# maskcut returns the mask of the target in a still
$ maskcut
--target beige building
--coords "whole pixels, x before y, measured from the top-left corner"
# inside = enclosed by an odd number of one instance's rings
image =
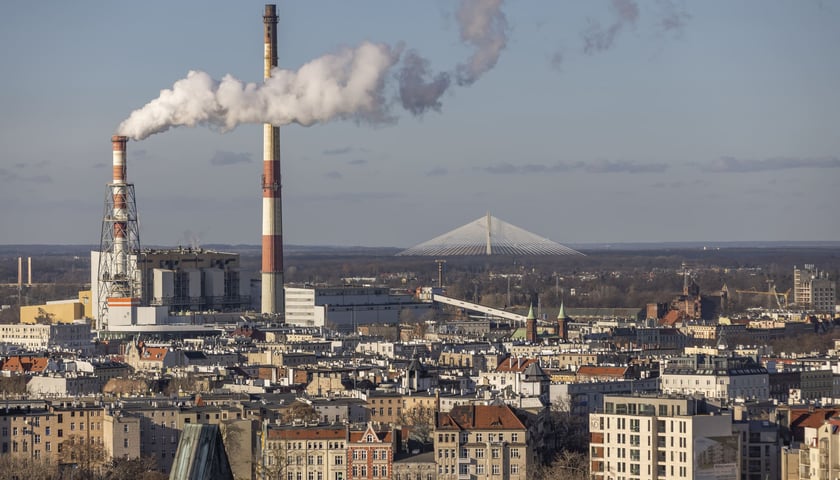
[[[103,421],[103,430],[104,446],[106,454],[111,458],[118,458],[135,459],[140,457],[141,453],[141,438],[140,418],[136,416],[128,416],[118,412],[114,414],[105,414]]]
[[[703,412],[704,404],[699,399],[680,397],[605,395],[603,413],[590,413],[590,460],[592,477],[598,479],[622,478],[631,479],[692,479],[715,478],[740,479],[740,436],[733,433],[731,414],[713,415]]]
[[[77,320],[86,318],[86,312],[90,313],[90,299],[89,292],[79,292],[79,299],[71,299],[45,302],[47,304],[39,305],[20,306],[20,323],[28,324],[43,323],[71,323]]]
[[[348,465],[347,453],[348,433],[346,427],[322,427],[290,426],[278,427],[272,426],[265,430],[264,447],[256,468],[257,478],[268,478],[312,480],[347,480],[346,476]]]
[[[536,452],[538,449],[530,443],[537,440],[519,416],[508,405],[466,405],[454,407],[450,412],[438,414],[434,434],[434,454],[438,467],[437,480],[457,480],[465,478],[495,478],[501,480],[524,480],[534,475],[538,460]]]

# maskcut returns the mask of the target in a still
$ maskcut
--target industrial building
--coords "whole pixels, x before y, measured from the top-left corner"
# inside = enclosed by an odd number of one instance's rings
[[[245,278],[239,268],[239,258],[237,254],[196,249],[146,250],[140,248],[140,232],[133,184],[127,182],[126,148],[129,137],[113,135],[112,180],[107,187],[99,250],[91,253],[91,316],[97,331],[130,333],[148,331],[200,330],[207,314],[213,314],[213,322],[218,320],[218,313],[249,310],[251,306],[250,278]],[[264,154],[262,185],[263,202],[261,290],[261,312],[282,319],[284,310],[279,128],[265,123],[263,140]],[[277,65],[277,18],[275,5],[266,5],[263,17],[264,45],[264,75],[267,80]]]
[[[250,280],[241,278],[238,254],[218,252],[196,248],[182,248],[167,250],[140,249],[139,232],[133,185],[126,182],[126,149],[127,137],[112,136],[114,180],[108,185],[99,251],[91,251],[91,267],[90,318],[94,318],[94,328],[100,332],[132,334],[141,332],[170,333],[185,331],[199,332],[206,331],[204,323],[217,323],[220,317],[206,315],[224,312],[239,312],[250,308]]]
[[[324,327],[344,332],[355,331],[355,326],[365,324],[377,323],[396,324],[400,322],[402,312],[408,311],[418,318],[433,308],[433,304],[417,301],[413,295],[393,291],[386,287],[336,286],[285,286],[286,324],[304,327]]]

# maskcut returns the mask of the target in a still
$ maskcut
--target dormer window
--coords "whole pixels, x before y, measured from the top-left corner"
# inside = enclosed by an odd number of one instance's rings
[[[372,443],[373,441],[373,436],[370,434],[367,435],[367,440],[365,440],[369,443]]]

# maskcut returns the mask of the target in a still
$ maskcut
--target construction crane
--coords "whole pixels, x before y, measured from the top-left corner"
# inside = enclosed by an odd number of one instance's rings
[[[776,290],[775,283],[771,280],[767,280],[768,286],[768,291],[748,290],[736,290],[736,293],[741,294],[771,296],[775,301],[778,308],[783,310],[786,309],[789,303],[789,296],[792,289],[788,289],[786,292],[780,293]]]

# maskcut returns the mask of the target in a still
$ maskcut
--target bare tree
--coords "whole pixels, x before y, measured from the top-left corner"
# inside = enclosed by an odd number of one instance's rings
[[[549,464],[538,469],[534,478],[537,480],[589,480],[590,476],[588,460],[586,454],[577,452],[565,451],[559,455]]]
[[[397,420],[400,426],[407,427],[409,434],[409,438],[424,444],[431,443],[432,435],[434,428],[434,411],[430,408],[418,406],[414,408],[401,410]]]
[[[296,421],[307,423],[317,422],[320,417],[317,410],[311,405],[305,402],[299,400],[292,403],[283,413],[283,421],[290,424]]]
[[[555,447],[557,452],[564,452],[569,451],[583,453],[587,452],[589,443],[588,419],[586,415],[573,412],[571,399],[567,396],[564,398],[559,397],[553,400],[551,405],[550,420],[552,424],[552,431],[555,433],[556,443]]]
[[[42,460],[5,454],[0,456],[0,480],[13,479],[50,480],[58,478],[58,472],[55,466]]]

